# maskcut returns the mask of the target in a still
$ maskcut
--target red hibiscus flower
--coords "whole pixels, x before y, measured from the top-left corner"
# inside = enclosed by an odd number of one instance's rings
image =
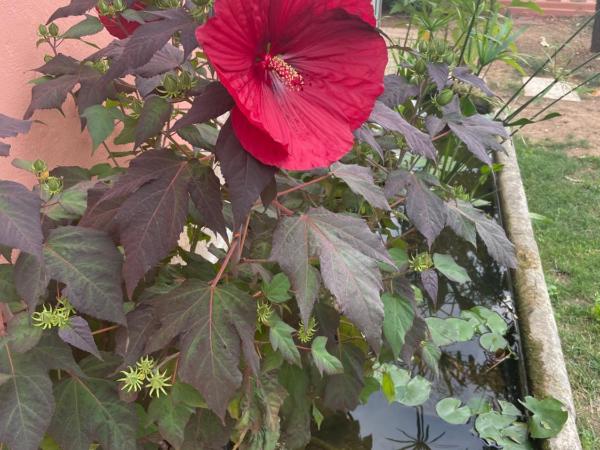
[[[114,17],[100,14],[99,19],[109,33],[119,39],[124,39],[130,36],[140,25],[140,23],[133,21],[129,21],[118,15]],[[136,10],[144,10],[147,6],[141,1],[137,0],[128,8]],[[96,11],[100,12],[97,6]]]
[[[374,28],[375,21],[370,0],[215,0],[215,16],[197,30],[196,36],[223,83],[237,104],[232,111],[232,122],[235,133],[245,149],[263,163],[291,170],[303,170],[327,166],[341,158],[353,145],[352,131],[359,127],[369,116],[376,99],[383,91],[383,78],[387,60],[387,52],[384,40]]]

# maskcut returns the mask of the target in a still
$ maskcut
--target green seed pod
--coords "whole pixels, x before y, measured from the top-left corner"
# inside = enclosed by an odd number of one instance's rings
[[[170,93],[175,92],[178,90],[178,80],[174,75],[170,74],[169,74],[164,78],[163,83],[163,85],[166,91]]]
[[[53,37],[57,37],[59,34],[59,28],[55,23],[51,23],[48,28],[48,30],[51,36]]]
[[[44,24],[40,24],[38,28],[38,32],[41,36],[46,37],[48,34],[48,29]]]
[[[444,89],[437,95],[436,100],[436,101],[439,106],[445,106],[449,104],[452,100],[454,96],[454,92],[450,89]]]
[[[424,75],[427,70],[427,66],[424,60],[420,59],[415,63],[414,68],[415,72],[420,75]]]

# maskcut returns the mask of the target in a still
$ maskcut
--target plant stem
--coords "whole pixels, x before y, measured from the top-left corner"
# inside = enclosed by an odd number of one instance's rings
[[[319,177],[291,188],[288,189],[277,193],[277,197],[283,196],[296,191],[304,188],[313,184],[315,184],[328,178],[332,175],[328,173],[328,174]]]
[[[92,331],[92,335],[96,335],[101,334],[115,330],[119,328],[121,326],[119,325],[115,325],[111,326],[97,330],[93,332]]]

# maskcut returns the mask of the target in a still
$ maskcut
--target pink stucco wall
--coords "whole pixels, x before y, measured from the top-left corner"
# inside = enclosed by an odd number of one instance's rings
[[[70,0],[0,0],[0,53],[2,61],[2,72],[0,76],[0,112],[13,117],[21,118],[29,103],[31,86],[27,82],[39,75],[30,70],[43,64],[43,56],[50,50],[43,47],[35,48],[37,25],[44,23],[54,10],[67,4]],[[35,182],[32,176],[11,166],[10,162],[14,157],[31,160],[39,158],[46,160],[50,167],[61,165],[79,165],[88,166],[106,159],[101,147],[95,156],[91,155],[91,143],[87,131],[81,132],[77,115],[72,99],[69,99],[63,108],[66,118],[57,111],[40,111],[35,114],[33,118],[46,124],[35,123],[30,134],[5,141],[12,143],[11,154],[8,158],[0,158],[0,179],[10,179],[31,185]],[[77,58],[82,58],[93,52],[93,48],[74,41],[64,43],[59,50]],[[88,39],[100,45],[108,43],[112,37],[103,32]],[[82,18],[57,20],[62,32]]]

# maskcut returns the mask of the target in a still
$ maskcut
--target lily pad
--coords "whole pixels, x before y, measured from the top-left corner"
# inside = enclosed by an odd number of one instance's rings
[[[467,406],[461,406],[461,400],[454,398],[446,398],[439,401],[436,406],[436,411],[439,416],[448,423],[456,425],[465,424],[468,422],[471,416],[471,409]]]

